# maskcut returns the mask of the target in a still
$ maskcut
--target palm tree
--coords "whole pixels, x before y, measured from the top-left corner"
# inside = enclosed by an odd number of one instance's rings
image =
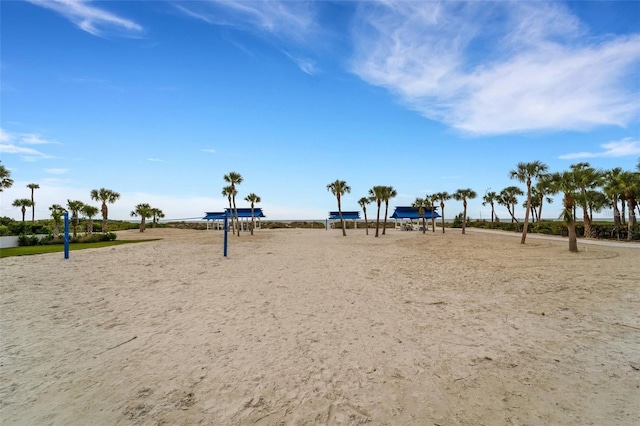
[[[370,200],[376,202],[377,206],[376,226],[376,230],[375,237],[379,237],[379,230],[380,214],[381,204],[384,196],[385,186],[375,186],[369,190]]]
[[[341,223],[342,230],[343,236],[346,236],[345,225],[342,215],[341,208],[341,197],[346,193],[350,193],[351,189],[344,180],[337,180],[327,185],[327,190],[331,192],[337,198],[338,210]]]
[[[624,196],[624,190],[621,185],[620,176],[624,170],[619,167],[603,172],[604,180],[603,189],[605,193],[611,200],[611,204],[613,208],[614,227],[616,231],[622,226],[620,208],[619,210],[618,204],[621,195]]]
[[[397,196],[397,191],[391,186],[386,186],[384,187],[383,196],[383,200],[385,203],[385,208],[384,225],[382,233],[384,236],[386,233],[386,229],[388,213],[389,200]]]
[[[26,186],[31,190],[32,214],[32,223],[36,222],[35,221],[35,207],[34,194],[34,190],[40,188],[38,184],[32,183],[30,183]]]
[[[546,164],[536,160],[532,162],[526,163],[521,162],[517,164],[516,169],[511,170],[509,173],[511,179],[516,179],[520,182],[526,184],[527,188],[527,202],[525,211],[525,215],[521,240],[521,244],[525,244],[525,242],[528,230],[529,216],[531,208],[531,191],[532,179],[537,179],[542,174],[547,171],[548,167]]]
[[[417,197],[412,205],[412,207],[417,208],[418,210],[419,215],[422,219],[422,226],[423,234],[427,233],[426,232],[425,207],[426,209],[426,203],[427,205],[426,199],[421,198]]]
[[[426,195],[425,200],[427,200],[428,206],[431,207],[431,214],[432,228],[432,232],[435,233],[435,206],[437,202],[436,194],[432,194],[434,195]]]
[[[547,174],[541,174],[537,177],[537,181],[535,187],[535,193],[537,198],[536,203],[538,209],[537,218],[537,223],[539,226],[542,218],[542,212],[543,204],[545,201],[550,204],[554,201],[552,198],[548,196],[550,193],[551,175]],[[534,193],[532,192],[532,198]]]
[[[588,206],[589,202],[588,195],[588,191],[601,185],[602,181],[602,171],[592,168],[588,162],[582,162],[570,166],[572,172],[575,176],[575,182],[578,188],[579,192],[576,198],[578,200],[583,211],[584,231],[584,236],[590,238],[595,237],[594,232],[591,225],[591,221],[588,214]]]
[[[627,223],[628,230],[627,239],[630,240],[633,238],[633,230],[636,224],[635,207],[636,209],[637,199],[640,195],[640,173],[636,173],[629,171],[621,172],[620,178],[619,176],[621,186],[622,186],[627,203],[629,219]]]
[[[71,220],[73,231],[73,238],[76,238],[77,234],[78,216],[80,210],[84,207],[84,203],[82,201],[74,200],[73,201],[68,199],[67,204],[68,209],[71,213]]]
[[[519,222],[515,216],[515,206],[517,203],[517,196],[524,195],[524,193],[519,187],[515,186],[510,186],[505,188],[500,192],[499,197],[498,203],[505,206],[510,214],[512,219],[512,223]]]
[[[229,205],[229,212],[231,213],[233,212],[232,205],[232,197],[234,197],[237,193],[237,192],[233,186],[229,185],[222,188],[222,195],[226,197],[227,197]],[[232,233],[235,233],[235,223],[232,218],[231,222],[233,231]]]
[[[463,217],[462,230],[462,234],[465,234],[466,227],[467,209],[467,199],[474,199],[477,197],[477,193],[468,187],[467,189],[459,189],[453,194],[453,198],[458,201],[463,201]]]
[[[12,204],[12,206],[21,208],[22,216],[22,221],[24,224],[25,220],[26,211],[27,207],[32,207],[32,201],[29,199],[23,198],[25,199],[16,199]]]
[[[61,206],[57,204],[53,204],[53,205],[49,207],[54,223],[53,233],[55,238],[59,236],[60,231],[61,219],[62,216],[66,210]]]
[[[433,195],[434,199],[438,202],[440,203],[441,211],[442,229],[442,233],[445,233],[445,217],[444,213],[445,201],[451,199],[451,195],[449,194],[445,191],[446,192],[440,192]]]
[[[116,202],[120,197],[120,193],[104,188],[97,189],[91,190],[90,195],[91,199],[93,200],[102,202],[101,209],[103,219],[102,220],[102,232],[104,233],[108,232],[108,210],[107,203],[112,204]]]
[[[532,186],[531,191],[531,204],[530,209],[532,217],[532,221],[535,221],[539,227],[542,211],[542,206],[545,201],[550,204],[554,201],[552,198],[548,196],[549,192],[548,185],[546,188],[542,188],[541,181],[538,181],[535,186]],[[523,203],[522,207],[526,208],[527,201],[525,200]],[[547,174],[542,176],[548,176]]]
[[[252,236],[253,235],[255,226],[254,207],[254,205],[261,202],[261,198],[257,195],[254,193],[250,193],[249,195],[245,197],[244,201],[250,202],[252,222],[250,231]]]
[[[365,222],[366,235],[368,235],[368,223],[367,218],[366,205],[370,203],[372,200],[368,197],[361,197],[358,201],[358,203],[362,209],[363,211]]]
[[[575,175],[571,172],[565,172],[552,174],[550,189],[553,194],[560,192],[563,192],[563,211],[561,215],[564,223],[567,227],[569,240],[569,251],[574,252],[578,252],[577,239],[575,227],[575,222],[574,211],[576,191],[578,190],[575,180]]]
[[[10,177],[11,173],[10,172],[5,166],[1,164],[1,160],[0,162],[0,193],[1,191],[2,193],[5,188],[9,188],[13,185],[13,181]]]
[[[157,224],[158,220],[165,217],[165,215],[161,209],[156,208],[152,208],[151,210],[152,218],[152,227],[155,228]]]
[[[93,228],[93,218],[99,211],[98,207],[88,205],[84,205],[81,210],[82,213],[88,218],[87,225],[87,234],[92,234]]]
[[[491,209],[491,222],[493,223],[495,219],[495,204],[498,200],[498,195],[495,191],[487,191],[483,197],[483,200],[482,205],[485,206],[490,203]]]
[[[237,227],[237,235],[240,236],[240,230],[238,214],[235,197],[236,197],[237,193],[236,185],[242,184],[243,180],[242,176],[238,172],[233,171],[223,176],[225,182],[229,183],[231,188],[233,207],[235,215],[235,219]]]
[[[140,216],[141,218],[140,228],[140,232],[144,232],[146,228],[146,219],[152,217],[152,207],[147,203],[143,203],[136,205],[134,210],[130,212],[131,217],[135,217]]]

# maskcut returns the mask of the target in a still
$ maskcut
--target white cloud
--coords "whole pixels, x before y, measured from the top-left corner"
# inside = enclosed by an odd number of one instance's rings
[[[4,154],[12,154],[19,155],[26,161],[35,161],[41,159],[55,158],[56,157],[24,145],[40,145],[57,143],[43,138],[41,135],[31,133],[21,134],[16,134],[8,132],[0,127],[0,152]]]
[[[300,70],[309,75],[313,75],[318,73],[317,63],[313,59],[295,56],[288,53],[288,52],[284,51],[284,54],[296,64],[300,69]]]
[[[154,162],[167,163],[167,161],[157,158],[148,158],[147,160],[151,162]]]
[[[34,161],[38,159],[53,158],[53,156],[49,155],[37,150],[31,148],[19,146],[12,144],[0,144],[0,152],[4,154],[16,154],[22,156],[22,158],[28,161]]]
[[[598,152],[581,152],[565,154],[558,157],[561,159],[577,159],[584,158],[607,157],[624,157],[640,155],[640,141],[634,140],[631,138],[626,138],[619,141],[613,141],[600,145],[603,150]]]
[[[313,9],[308,2],[288,1],[268,1],[252,2],[211,0],[207,2],[187,2],[175,3],[175,7],[186,15],[214,25],[223,25],[253,31],[257,29],[279,37],[284,37],[295,40],[300,41],[317,30]]]
[[[13,139],[13,135],[5,131],[4,129],[0,128],[0,142],[4,143],[9,142]]]
[[[201,149],[202,152],[212,153],[212,154],[216,153],[215,149],[207,148]]]
[[[625,125],[638,116],[640,105],[637,101],[638,94],[629,89],[635,68],[640,60],[640,34],[601,40],[589,39],[577,19],[560,5],[537,2],[389,2],[361,7],[358,19],[359,26],[354,32],[356,52],[352,71],[371,84],[384,87],[397,94],[404,103],[429,118],[444,122],[461,131],[476,134],[498,134],[542,130],[582,130],[599,125]]]
[[[93,35],[100,36],[116,33],[126,35],[137,35],[143,31],[142,26],[130,20],[118,16],[98,7],[91,6],[88,1],[78,0],[27,0],[33,4],[53,10],[60,14],[75,24],[81,29]]]
[[[44,139],[41,135],[37,134],[22,134],[20,135],[19,136],[20,142],[25,144],[34,145],[51,144],[56,143],[56,142]]]

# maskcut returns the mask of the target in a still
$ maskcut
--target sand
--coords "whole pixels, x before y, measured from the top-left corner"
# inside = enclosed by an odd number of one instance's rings
[[[55,254],[0,259],[1,301],[0,419],[2,425],[358,425],[640,425],[640,249],[580,245],[581,253],[568,253],[567,241],[529,239],[525,246],[512,236],[450,230],[447,234],[393,231],[377,239],[361,230],[349,231],[345,239],[339,230],[261,230],[253,236],[230,237],[229,258],[222,258],[222,232],[148,228],[144,235],[136,231],[119,232],[119,238],[162,238],[156,241],[71,252],[69,260]]]

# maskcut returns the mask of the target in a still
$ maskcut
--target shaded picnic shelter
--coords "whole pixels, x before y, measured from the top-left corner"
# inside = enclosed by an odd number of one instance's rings
[[[395,230],[422,230],[422,217],[417,207],[407,206],[399,206],[395,208],[394,213],[389,217],[395,220]],[[440,217],[437,211],[437,206],[432,207],[423,207],[425,221]]]
[[[354,225],[354,229],[357,229],[357,222],[360,218],[360,211],[343,211],[342,216],[343,220],[347,221],[348,220],[353,220]],[[326,229],[328,229],[329,225],[333,228],[335,228],[335,223],[340,220],[340,216],[338,211],[330,211],[329,216],[326,223]]]
[[[205,216],[202,220],[207,220],[207,230],[212,229],[224,229],[224,221],[226,214],[230,218],[228,219],[235,218],[235,210],[226,208],[224,212],[205,212]],[[252,214],[251,208],[237,208],[239,222],[242,230],[244,231],[246,226],[247,230],[249,230],[249,226],[251,222]],[[260,219],[266,217],[261,208],[254,207],[252,216],[256,218],[256,225],[255,229],[260,229]]]

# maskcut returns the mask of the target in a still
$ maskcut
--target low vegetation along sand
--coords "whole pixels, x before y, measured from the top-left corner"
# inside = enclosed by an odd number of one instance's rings
[[[305,425],[328,424],[423,425],[494,425],[507,424],[636,425],[640,423],[640,249],[580,245],[582,252],[569,254],[566,241],[528,239],[525,246],[511,236],[449,230],[447,234],[391,231],[377,240],[360,229],[342,237],[340,230],[267,230],[230,238],[229,258],[222,258],[222,232],[148,228],[147,233],[121,232],[119,238],[158,238],[162,240],[98,249],[74,251],[66,262],[60,253],[0,259],[2,352],[0,382],[2,424],[107,425],[116,424]]]

